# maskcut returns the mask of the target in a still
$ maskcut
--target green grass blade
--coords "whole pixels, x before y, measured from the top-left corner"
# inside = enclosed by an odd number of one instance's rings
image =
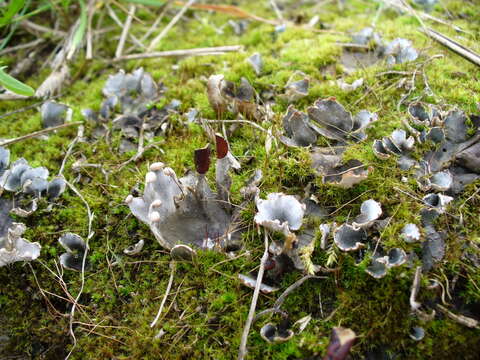
[[[13,22],[18,22],[29,18],[38,14],[46,11],[51,9],[52,7],[53,6],[49,3],[50,4],[46,4],[39,7],[34,10],[23,15],[16,16],[12,21]]]
[[[84,0],[80,0],[79,2],[81,7],[80,20],[79,26],[78,27],[74,35],[72,42],[72,48],[75,49],[79,46],[85,34],[87,23],[87,8],[86,8]]]
[[[0,19],[0,27],[6,26],[6,25],[10,24],[12,18],[24,7],[25,1],[26,0],[11,0],[6,10]]]
[[[13,77],[7,74],[4,70],[7,67],[0,67],[0,84],[12,92],[21,95],[28,96],[32,96],[36,93],[33,88],[19,81]]]
[[[7,45],[15,32],[19,24],[19,22],[14,19],[9,22],[10,26],[10,31],[7,36],[2,39],[1,38],[0,46],[0,50],[4,49]],[[22,16],[25,14],[29,7],[31,2],[30,0],[25,1],[21,0],[24,5],[22,9],[21,10],[19,15]],[[1,25],[0,28],[2,27]]]

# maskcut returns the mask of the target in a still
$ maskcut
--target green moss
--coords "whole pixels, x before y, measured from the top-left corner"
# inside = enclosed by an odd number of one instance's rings
[[[217,119],[206,94],[206,78],[215,73],[235,82],[246,76],[258,93],[272,89],[279,95],[290,78],[311,78],[310,94],[294,104],[302,112],[318,98],[334,97],[354,114],[362,109],[377,112],[380,119],[367,130],[368,140],[348,148],[344,159],[359,159],[375,169],[367,180],[348,190],[321,183],[311,169],[308,149],[291,149],[277,143],[266,154],[264,133],[244,123],[229,139],[232,150],[243,165],[233,176],[232,200],[241,203],[239,190],[258,167],[264,172],[260,196],[276,191],[302,196],[309,182],[321,205],[336,211],[330,220],[340,223],[357,215],[362,202],[371,198],[381,202],[384,214],[392,219],[375,239],[385,248],[398,247],[421,254],[421,244],[404,244],[399,234],[406,223],[420,223],[421,193],[414,181],[401,181],[408,174],[398,170],[394,159],[378,161],[370,148],[373,140],[390,134],[406,118],[405,105],[396,106],[408,90],[399,74],[378,75],[393,70],[419,73],[407,102],[417,98],[443,106],[450,104],[472,114],[480,100],[479,69],[419,33],[417,19],[388,10],[381,12],[376,27],[387,42],[397,37],[410,38],[423,55],[418,62],[389,68],[383,63],[345,75],[338,59],[343,49],[335,43],[349,40],[349,33],[370,25],[377,10],[377,3],[351,0],[342,12],[334,1],[320,7],[305,5],[285,12],[290,19],[319,14],[323,29],[289,25],[285,32],[276,34],[272,25],[251,21],[246,33],[237,37],[225,23],[231,18],[226,14],[194,11],[199,18],[179,22],[157,46],[161,50],[240,44],[245,48],[240,53],[179,59],[164,58],[111,64],[101,60],[72,62],[71,76],[77,80],[65,88],[59,100],[74,109],[73,121],[82,121],[81,109],[100,107],[105,79],[120,68],[130,71],[141,65],[168,88],[158,107],[177,99],[181,101],[181,114],[194,106],[205,119]],[[169,255],[156,243],[147,226],[134,219],[122,201],[143,180],[149,163],[162,160],[180,176],[193,167],[193,151],[209,141],[200,125],[184,123],[181,115],[171,117],[172,126],[167,135],[154,138],[160,145],[147,151],[139,162],[118,169],[132,154],[117,154],[121,134],[113,131],[107,140],[77,144],[67,162],[65,177],[72,182],[80,175],[77,187],[94,212],[94,235],[89,241],[92,270],[86,273],[84,289],[75,318],[75,332],[78,344],[71,358],[152,359],[163,353],[169,359],[201,358],[234,359],[236,355],[253,292],[239,284],[236,275],[257,269],[264,242],[253,225],[255,206],[251,203],[242,212],[245,250],[232,259],[216,253],[202,252],[194,264],[178,264],[173,285],[156,328],[149,327],[160,306],[170,276]],[[327,274],[326,279],[310,280],[287,297],[284,306],[294,321],[310,313],[313,319],[305,330],[286,343],[273,345],[263,342],[258,331],[266,322],[281,320],[277,316],[261,318],[252,328],[249,338],[249,359],[291,359],[324,355],[332,326],[350,326],[360,336],[352,352],[358,357],[382,346],[406,358],[474,358],[479,351],[478,330],[468,329],[442,316],[424,326],[427,337],[418,344],[408,337],[411,327],[419,325],[419,320],[410,315],[409,293],[414,270],[406,266],[391,271],[387,277],[376,281],[364,272],[372,252],[357,266],[352,255],[336,252],[339,272]],[[72,347],[67,316],[71,305],[64,290],[75,296],[81,284],[80,274],[64,271],[65,288],[47,268],[56,273],[58,257],[63,251],[56,239],[67,230],[86,236],[88,221],[84,204],[72,191],[67,191],[50,212],[43,207],[25,221],[29,228],[25,237],[42,243],[42,259],[27,266],[16,264],[0,269],[2,287],[0,324],[11,340],[8,352],[62,359]],[[464,280],[460,300],[471,307],[480,302],[479,273],[462,254],[478,255],[470,243],[480,244],[478,213],[478,183],[468,187],[436,225],[447,230],[447,262],[432,271],[428,276],[452,279],[458,274]],[[29,139],[10,146],[13,160],[23,157],[36,166],[46,166],[53,175],[58,171],[69,143],[77,135],[75,126],[49,134],[49,139]],[[29,109],[0,120],[0,138],[22,136],[42,128],[38,109]],[[452,15],[451,21],[473,33],[478,32],[478,8],[471,2],[446,0],[445,5]],[[281,118],[289,104],[276,96],[273,117],[260,125],[276,134],[281,130]],[[130,32],[140,38],[156,15],[139,6],[137,15],[144,23],[135,22]],[[477,37],[467,34],[457,35],[448,25],[435,28],[479,52]],[[240,4],[246,10],[268,19],[273,16],[267,4],[250,1]],[[364,87],[346,94],[334,82],[339,75],[349,82],[364,77]],[[94,46],[99,57],[111,58],[117,42],[103,40]],[[256,51],[263,55],[264,69],[258,78],[246,59]],[[138,257],[125,256],[122,249],[144,238],[146,247]],[[2,114],[30,105],[31,101],[0,102]],[[74,172],[70,167],[83,154],[89,163],[99,165]],[[279,293],[260,297],[257,309],[271,308]],[[302,276],[292,271],[278,283],[282,291]],[[324,265],[331,254],[316,248],[313,262]],[[50,71],[46,69],[26,82],[37,87]],[[419,158],[432,144],[419,145],[413,156]],[[425,290],[421,300],[434,301],[435,293]],[[442,7],[437,6],[432,14],[443,18]],[[91,136],[92,124],[85,123],[86,136]],[[221,123],[210,123],[215,131],[222,131]],[[425,95],[425,82],[434,94]],[[464,218],[462,227],[452,215]],[[318,140],[323,147],[330,144],[324,139]],[[444,56],[425,61],[436,53]],[[167,15],[160,26],[165,26],[170,19]],[[213,168],[207,175],[213,180]]]

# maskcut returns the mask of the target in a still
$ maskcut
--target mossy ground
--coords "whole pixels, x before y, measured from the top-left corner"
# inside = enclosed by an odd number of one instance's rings
[[[302,111],[316,99],[334,96],[354,113],[362,109],[378,112],[379,120],[368,129],[369,140],[351,147],[346,157],[357,158],[374,167],[373,173],[362,183],[346,191],[320,182],[310,169],[307,150],[289,149],[280,144],[265,154],[265,134],[245,124],[229,139],[234,155],[253,158],[234,176],[233,200],[240,201],[238,190],[257,167],[263,170],[262,196],[275,190],[300,195],[309,182],[315,182],[315,194],[322,206],[338,210],[330,220],[340,222],[358,213],[361,202],[373,197],[393,219],[382,234],[381,242],[388,247],[397,245],[420,254],[420,244],[403,244],[398,235],[407,222],[419,223],[420,202],[409,196],[423,197],[414,182],[404,183],[394,161],[377,161],[371,149],[372,140],[388,134],[406,118],[405,106],[396,105],[407,89],[392,85],[402,78],[398,75],[378,76],[389,68],[382,64],[345,75],[338,60],[342,50],[335,42],[348,40],[348,33],[370,25],[377,12],[377,2],[351,0],[341,11],[335,2],[294,7],[286,1],[287,17],[307,20],[316,14],[332,31],[319,32],[293,25],[277,35],[271,25],[251,21],[245,34],[237,37],[226,24],[230,15],[189,10],[187,20],[176,25],[158,47],[162,50],[240,44],[246,48],[242,53],[180,59],[154,59],[121,63],[77,60],[72,71],[75,81],[64,90],[60,101],[74,107],[74,120],[81,120],[81,108],[99,108],[102,98],[101,90],[108,75],[123,67],[126,71],[142,66],[168,88],[162,103],[178,98],[182,103],[181,113],[194,106],[206,118],[216,118],[207,100],[205,78],[218,72],[234,82],[245,76],[259,93],[272,87],[282,89],[295,71],[303,72],[312,79],[309,95],[294,104]],[[94,236],[90,241],[91,270],[87,272],[81,301],[83,311],[77,310],[74,325],[77,343],[72,359],[235,359],[253,291],[238,284],[236,274],[249,272],[257,266],[263,250],[262,238],[252,225],[253,205],[244,212],[243,220],[251,229],[244,235],[245,248],[234,260],[217,253],[201,252],[195,264],[179,264],[165,310],[154,330],[150,328],[170,277],[169,254],[158,245],[146,226],[137,221],[122,202],[136,184],[142,184],[148,163],[163,161],[180,174],[193,167],[193,150],[207,143],[207,137],[198,125],[185,125],[177,118],[174,127],[165,138],[156,138],[162,151],[152,148],[135,164],[116,170],[132,153],[118,155],[119,134],[113,131],[110,142],[78,143],[68,161],[65,176],[71,182],[76,176],[70,165],[83,154],[91,164],[100,164],[108,177],[98,168],[83,168],[80,173],[92,180],[76,185],[94,212]],[[268,319],[264,318],[253,326],[248,343],[248,359],[301,359],[324,354],[332,326],[340,325],[352,328],[359,337],[351,353],[361,359],[371,350],[383,347],[405,359],[477,358],[480,351],[480,331],[467,328],[441,316],[423,325],[427,336],[419,343],[410,339],[409,332],[420,321],[411,316],[408,297],[414,270],[405,266],[377,281],[364,272],[365,263],[356,266],[352,256],[338,253],[337,265],[341,270],[323,280],[310,280],[287,298],[284,307],[295,320],[312,313],[313,319],[304,331],[285,344],[269,345],[260,338],[259,329]],[[67,230],[86,236],[88,220],[83,202],[68,190],[51,212],[39,211],[25,221],[29,228],[25,238],[42,243],[41,259],[28,265],[18,263],[0,269],[0,321],[2,332],[10,337],[8,353],[46,359],[63,358],[72,346],[67,315],[71,305],[58,281],[47,268],[55,271],[61,249],[56,239]],[[414,63],[395,66],[394,70],[411,71],[417,67],[423,71],[434,94],[426,95],[424,78],[418,76],[410,99],[422,95],[424,101],[454,106],[474,114],[480,101],[480,69],[438,45],[420,32],[417,19],[385,9],[377,20],[377,29],[387,41],[399,37],[410,38],[423,55]],[[427,276],[450,281],[459,274],[464,286],[461,295],[465,303],[480,304],[480,272],[460,257],[470,242],[480,244],[478,183],[468,187],[449,210],[455,216],[463,215],[462,227],[453,217],[441,216],[438,226],[448,231],[446,259]],[[24,157],[35,166],[45,166],[55,174],[76,131],[71,127],[50,135],[48,140],[31,139],[9,146],[13,159]],[[474,1],[443,1],[453,23],[469,31],[460,41],[478,51],[480,9]],[[11,138],[41,129],[39,110],[33,109],[0,119],[0,137]],[[95,59],[108,58],[115,52],[117,30],[95,45]],[[350,93],[344,92],[331,81],[342,74],[348,82],[363,76],[366,85]],[[136,14],[145,24],[135,23],[131,31],[140,36],[156,16],[151,9],[140,9]],[[241,7],[263,17],[274,17],[266,2],[243,1]],[[66,271],[62,277],[70,293],[75,297],[81,285],[80,274]],[[244,60],[256,51],[261,53],[265,64],[260,78]],[[289,104],[277,98],[274,120],[261,126],[281,129],[281,117]],[[143,238],[147,244],[139,257],[125,257],[123,249]],[[0,103],[2,114],[32,103],[27,101]],[[279,286],[284,289],[303,275],[294,271],[283,278]],[[261,296],[256,309],[271,307],[277,295]],[[325,265],[328,255],[317,248],[313,261]],[[458,35],[449,26],[432,25],[452,38]],[[38,85],[48,73],[44,70],[40,76],[26,80],[31,86]],[[433,14],[444,17],[446,10],[438,5]],[[434,295],[425,290],[421,299],[426,301]],[[426,63],[427,58],[438,53],[444,56]],[[93,129],[86,123],[87,136]]]

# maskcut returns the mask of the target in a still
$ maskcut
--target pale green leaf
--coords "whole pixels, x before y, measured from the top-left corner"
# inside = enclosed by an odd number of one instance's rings
[[[21,95],[28,96],[32,96],[36,93],[33,88],[19,81],[13,77],[7,74],[4,70],[7,67],[0,67],[0,84],[8,90],[12,92]]]

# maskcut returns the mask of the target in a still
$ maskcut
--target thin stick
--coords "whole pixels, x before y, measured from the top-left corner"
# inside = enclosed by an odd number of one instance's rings
[[[130,5],[128,15],[125,22],[118,45],[116,50],[115,57],[117,58],[121,56],[122,54],[126,39],[129,32],[133,17],[137,8],[133,5]]]
[[[429,36],[444,46],[476,65],[480,66],[480,55],[469,49],[459,43],[436,31],[432,29],[428,28],[424,28],[424,32]]]
[[[123,28],[123,24],[122,23],[116,14],[111,7],[107,4],[107,11],[109,15],[116,24],[121,28]],[[131,39],[133,43],[142,48],[145,49],[145,45],[138,40],[133,34],[128,34],[129,38]]]
[[[145,146],[144,145],[144,129],[143,124],[139,132],[139,138],[138,143],[137,150],[136,154],[132,156],[132,157],[121,164],[117,167],[116,171],[120,171],[121,170],[127,165],[132,162],[136,162],[138,160],[143,156],[144,152],[148,150],[153,147],[155,147],[158,149],[158,145],[162,144],[163,142],[161,141],[152,143]],[[159,150],[163,152],[161,149]]]
[[[88,7],[88,14],[87,29],[87,33],[86,58],[87,60],[91,60],[93,57],[92,35],[92,22],[96,0],[89,0]]]
[[[175,303],[175,301],[178,295],[181,291],[180,290],[185,280],[185,277],[184,277],[177,288],[177,290],[172,294],[174,295],[172,300],[170,304],[163,315],[160,320],[163,320],[167,315]]]
[[[27,100],[31,98],[33,98],[28,96],[18,94],[11,92],[8,91],[0,95],[0,101],[2,100],[6,101],[17,100]]]
[[[480,186],[476,191],[465,200],[458,208],[460,215],[460,221],[463,226],[463,215],[462,211],[464,206],[480,192]]]
[[[480,323],[478,320],[462,315],[458,315],[452,312],[451,312],[445,307],[437,303],[436,308],[438,309],[445,314],[451,319],[456,322],[462,325],[466,326],[470,328],[474,328],[479,329],[480,327]]]
[[[321,292],[319,292],[319,303],[321,315],[322,318],[324,318],[323,307],[322,303]]]
[[[257,129],[262,131],[268,134],[268,131],[259,125],[251,121],[238,119],[236,120],[216,120],[202,119],[205,121],[211,123],[219,123],[217,122],[224,123],[245,123],[250,125],[256,128]]]
[[[78,328],[80,329],[89,333],[89,334],[92,333],[99,336],[110,340],[121,344],[126,346],[127,345],[126,343],[112,337],[87,329],[81,326]]]
[[[277,17],[280,21],[284,21],[284,19],[281,11],[276,3],[276,1],[274,0],[270,0],[270,4],[275,12]]]
[[[276,301],[274,305],[275,308],[279,308],[282,306],[288,295],[299,287],[306,281],[310,279],[326,279],[326,277],[320,276],[310,275],[306,275],[288,287],[279,297]]]
[[[39,136],[50,132],[64,128],[73,126],[80,125],[83,123],[81,122],[70,122],[72,123],[67,123],[52,127],[47,128],[22,136],[1,142],[0,141],[0,146],[7,146],[21,141]]]
[[[420,284],[422,272],[422,267],[418,266],[416,269],[411,289],[410,296],[409,300],[412,311],[416,311],[421,307],[421,303],[417,302],[416,299],[417,296],[420,288]]]
[[[37,46],[45,41],[45,39],[41,38],[38,39],[24,44],[16,45],[18,46],[9,47],[1,51],[0,52],[0,56],[3,55],[7,54],[11,52],[14,52],[18,50],[26,49]]]
[[[71,154],[76,143],[83,137],[84,131],[84,126],[80,125],[78,128],[76,137],[74,139],[70,144],[68,148],[65,156],[62,162],[60,169],[57,176],[61,176],[63,172],[68,158]]]
[[[392,216],[388,218],[387,225],[386,223],[385,227],[378,238],[372,255],[373,256],[375,255],[378,248],[380,242],[385,232],[387,227],[389,226],[391,221],[396,215],[400,208],[400,204],[396,209]]]
[[[157,29],[159,23],[162,21],[165,14],[171,4],[173,0],[167,0],[167,2],[163,5],[163,9],[160,14],[156,19],[155,21],[145,34],[141,37],[140,41],[144,41],[149,38],[152,33]]]
[[[279,308],[272,307],[261,311],[258,313],[257,313],[252,322],[253,323],[255,323],[259,319],[264,316],[271,313],[277,313],[281,315],[283,317],[288,317],[288,313],[286,311],[282,310]]]
[[[89,250],[89,240],[95,235],[92,229],[93,217],[94,215],[91,211],[91,209],[88,203],[79,191],[70,183],[67,180],[66,183],[69,187],[81,200],[85,205],[87,211],[88,221],[88,234],[86,240],[86,244],[85,251],[83,255],[82,263],[81,278],[81,286],[79,291],[72,306],[70,314],[70,318],[69,331],[72,337],[74,342],[72,347],[70,351],[67,355],[65,359],[66,360],[70,357],[77,344],[77,341],[74,333],[73,326],[74,317],[77,304],[83,292],[84,287],[85,283],[85,268],[88,250]]]
[[[64,31],[53,29],[40,25],[37,24],[27,20],[25,20],[21,22],[22,26],[30,30],[51,34],[57,37],[63,38],[67,36],[67,33]]]
[[[289,294],[295,290],[299,287],[306,281],[313,278],[316,279],[326,279],[326,277],[320,276],[310,275],[306,275],[288,287],[278,298],[275,303],[273,307],[262,311],[257,314],[253,320],[253,323],[257,321],[261,317],[269,313],[280,313],[283,315],[287,314],[280,309]]]
[[[121,169],[128,164],[133,161],[137,161],[143,154],[145,150],[144,147],[144,123],[142,122],[139,133],[139,137],[137,149],[137,153],[128,160],[120,165],[120,169]]]
[[[116,5],[122,11],[126,14],[128,14],[128,9],[122,4],[126,1],[123,1],[111,0],[112,4]],[[146,25],[146,23],[136,16],[134,16],[133,19],[138,22],[142,25]],[[135,0],[133,1],[128,1],[126,2],[138,3],[140,2]]]
[[[359,169],[368,167],[370,165],[366,164],[361,164],[363,165],[359,165],[337,173],[328,174],[323,176],[338,176],[351,172],[351,171]]]
[[[374,28],[376,27],[376,24],[380,16],[384,9],[384,5],[386,5],[382,2],[380,3],[374,18],[371,25],[373,29]]]
[[[241,18],[247,18],[255,20],[266,23],[272,25],[278,25],[282,23],[274,20],[265,19],[255,15],[247,12],[236,6],[230,5],[225,5],[203,4],[195,4],[191,7],[194,9],[219,12],[222,13],[227,14]],[[180,1],[175,1],[175,5],[184,5],[184,3]]]
[[[220,55],[227,52],[235,52],[240,50],[244,47],[240,45],[235,45],[231,46],[227,46],[204,48],[198,48],[178,50],[165,51],[157,52],[152,52],[137,54],[126,55],[113,59],[116,63],[117,61],[132,60],[152,58],[163,57],[172,57],[191,56],[214,55]]]
[[[422,11],[417,11],[412,8],[408,3],[402,0],[383,0],[384,3],[389,6],[394,7],[411,15],[415,17],[424,28],[425,26],[422,19],[426,20],[430,20],[448,26],[452,27],[455,31],[460,32],[468,33],[467,31],[463,30],[459,27],[446,21],[439,18],[433,16]]]
[[[441,299],[443,304],[448,305],[448,304],[445,299],[445,287],[442,282],[438,279],[436,278],[432,278],[434,279],[429,279],[431,282],[432,280],[434,281],[440,286],[442,291],[441,295]],[[440,276],[435,276],[438,277]]]
[[[398,187],[394,187],[394,189],[418,201],[429,208],[433,208],[435,207],[426,203],[420,198]],[[444,213],[450,216],[455,219],[459,219],[459,217],[447,211],[444,211]],[[475,135],[475,136],[470,139],[472,139],[478,135]],[[463,150],[459,150],[458,152],[462,151]]]
[[[156,18],[154,22],[148,30],[140,39],[142,43],[147,40],[150,36],[157,28],[160,23],[163,19],[164,16],[173,0],[167,0],[167,2],[163,5],[162,6],[162,10],[160,14]],[[134,44],[127,50],[128,54],[138,47]]]
[[[151,328],[153,328],[159,319],[162,312],[173,283],[174,276],[176,268],[176,261],[171,261],[170,265],[171,271],[169,281],[159,309],[155,318],[150,325]]]
[[[136,333],[140,335],[139,332],[130,328],[125,326],[105,325],[100,325],[100,323],[106,321],[108,319],[104,319],[99,323],[97,324],[81,322],[82,321],[76,321],[73,323],[77,324],[97,328],[108,328],[121,329],[125,329],[131,331],[131,332]]]
[[[364,195],[365,194],[369,192],[373,191],[373,188],[362,193],[353,199],[342,205],[337,209],[328,215],[331,216],[338,212],[346,206],[353,202]]]
[[[368,50],[369,48],[370,50],[370,46],[366,45],[357,44],[353,43],[348,43],[336,42],[336,46],[337,45],[341,47],[355,48]]]
[[[32,272],[36,283],[43,297],[47,304],[48,305],[52,308],[55,313],[60,316],[65,316],[65,314],[63,314],[56,309],[48,298],[45,294],[46,292],[40,285],[38,279],[34,270],[33,269],[32,265],[29,263],[27,263],[29,266]],[[69,300],[65,298],[55,294],[52,294],[56,296],[57,296],[65,301],[67,301]]]
[[[246,348],[248,339],[248,335],[251,327],[260,291],[260,286],[262,282],[265,268],[265,264],[268,258],[268,234],[265,230],[264,239],[264,244],[265,248],[263,256],[262,256],[258,273],[256,283],[248,316],[246,321],[241,340],[238,356],[238,360],[244,360],[246,353]]]
[[[146,50],[151,51],[158,45],[161,40],[169,31],[180,19],[188,9],[195,1],[196,0],[189,0],[182,8],[162,31],[157,37],[155,37]]]
[[[37,261],[48,271],[48,272],[52,274],[52,275],[66,295],[67,299],[66,301],[68,301],[73,304],[75,300],[68,290],[65,282],[62,277],[63,275],[60,270],[56,261],[54,261],[57,270],[57,274],[40,260]],[[85,311],[84,309],[83,311],[84,306],[80,304],[78,304],[78,308],[82,313],[83,314],[88,317],[88,316]],[[51,293],[50,294],[50,295],[63,298],[59,295]],[[64,315],[67,317],[70,315],[66,314]],[[90,317],[89,320],[91,320]]]

